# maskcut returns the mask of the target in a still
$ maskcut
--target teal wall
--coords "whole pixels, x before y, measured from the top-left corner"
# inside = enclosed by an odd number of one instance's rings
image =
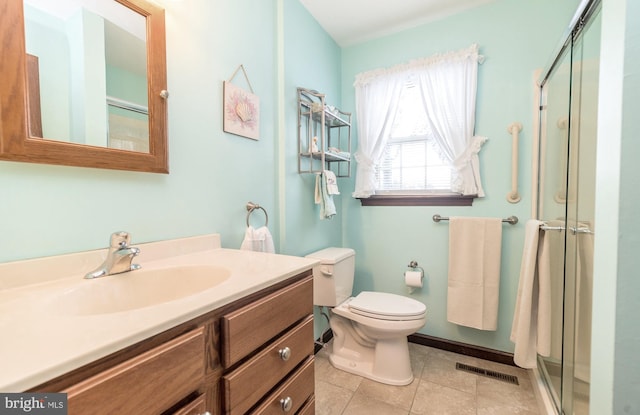
[[[0,208],[0,255],[0,262],[102,248],[106,246],[111,232],[122,229],[131,232],[134,244],[215,232],[221,233],[223,247],[238,248],[244,236],[247,201],[253,201],[265,207],[278,252],[302,255],[329,245],[341,245],[342,215],[320,222],[318,209],[313,200],[315,175],[299,175],[297,171],[296,86],[310,87],[325,92],[332,103],[340,105],[340,94],[341,50],[310,16],[297,0],[226,0],[220,1],[192,0],[187,2],[163,1],[166,11],[168,88],[170,92],[168,120],[170,175],[19,163],[0,161],[0,187],[4,196]],[[256,141],[222,132],[222,87],[241,63],[245,66],[254,92],[260,97],[260,139]],[[249,88],[240,71],[233,82],[245,89]],[[264,224],[258,212],[251,217],[253,226]],[[341,200],[337,198],[337,207],[341,210]]]
[[[48,110],[41,113],[44,136],[67,140],[71,137],[70,94],[70,46],[68,41],[64,22],[30,6],[25,6],[25,27],[26,49],[27,53],[37,56],[38,60],[40,79],[40,95],[42,107]]]
[[[106,64],[106,74],[107,88],[106,92],[108,96],[116,97],[140,105],[147,106],[148,97],[147,96],[147,81],[146,77],[116,66]]]
[[[285,126],[283,143],[285,187],[282,191],[284,203],[280,210],[285,226],[285,232],[281,235],[282,251],[298,255],[303,255],[328,246],[341,246],[343,219],[341,212],[342,197],[334,197],[338,214],[329,220],[319,220],[319,206],[314,203],[315,174],[298,174],[297,155],[297,87],[314,89],[325,94],[327,103],[339,107],[341,106],[340,72],[341,68],[341,50],[305,9],[298,0],[283,0],[284,8],[284,99],[283,105]],[[343,188],[342,193],[349,195],[349,189]]]
[[[357,270],[355,290],[376,290],[404,294],[408,293],[403,281],[403,273],[411,260],[415,260],[426,270],[425,286],[410,296],[427,304],[428,321],[420,333],[511,352],[514,346],[509,340],[518,282],[525,221],[531,217],[531,165],[533,140],[534,72],[545,65],[577,7],[577,1],[559,3],[551,0],[528,2],[513,0],[501,0],[442,20],[386,37],[343,49],[343,106],[348,109],[355,107],[353,82],[356,74],[372,69],[386,67],[439,53],[466,48],[473,43],[478,43],[486,61],[479,68],[476,119],[476,134],[490,137],[480,153],[481,169],[486,197],[475,201],[472,207],[361,207],[360,202],[351,198],[343,198],[345,246],[355,248]],[[436,213],[446,216],[472,216],[505,217],[516,215],[522,220],[515,226],[503,225],[501,277],[498,330],[494,332],[477,330],[448,323],[446,317],[448,253],[448,226],[446,222],[434,223],[431,218]],[[523,199],[517,204],[510,204],[505,198],[511,187],[511,137],[506,128],[516,120],[524,125],[520,138],[519,190]],[[544,22],[545,30],[540,31],[539,22]]]

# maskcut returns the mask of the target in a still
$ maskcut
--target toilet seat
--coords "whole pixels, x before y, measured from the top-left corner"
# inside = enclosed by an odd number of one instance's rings
[[[347,304],[350,311],[356,314],[376,319],[396,321],[416,320],[424,318],[426,311],[426,306],[422,303],[413,299],[389,293],[373,292],[364,291],[349,300]]]

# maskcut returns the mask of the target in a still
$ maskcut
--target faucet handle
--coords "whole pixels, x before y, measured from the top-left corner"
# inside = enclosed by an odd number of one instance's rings
[[[110,244],[111,248],[123,248],[129,246],[130,240],[131,239],[130,234],[124,231],[118,231],[120,232],[115,232],[111,234]]]

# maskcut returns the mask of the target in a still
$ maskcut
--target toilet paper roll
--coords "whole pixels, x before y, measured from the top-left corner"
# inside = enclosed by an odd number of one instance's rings
[[[423,285],[423,277],[424,275],[422,271],[407,271],[404,273],[405,283],[408,287],[422,287]]]

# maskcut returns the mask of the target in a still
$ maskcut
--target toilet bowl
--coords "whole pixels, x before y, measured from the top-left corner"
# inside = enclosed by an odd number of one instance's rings
[[[314,268],[314,304],[318,306],[326,306],[330,308],[330,325],[334,337],[329,359],[334,367],[352,373],[383,383],[393,385],[406,385],[412,382],[413,378],[410,362],[407,337],[422,328],[426,322],[426,308],[424,304],[411,298],[389,293],[365,291],[352,298],[352,291],[355,267],[355,251],[344,248],[328,248],[306,256],[320,260],[320,264]]]
[[[420,302],[394,294],[371,292],[362,292],[358,296],[350,298],[331,310],[330,324],[334,337],[329,359],[335,367],[382,383],[393,385],[407,385],[413,381],[413,373],[411,368],[407,337],[422,328],[426,322],[426,307]]]

